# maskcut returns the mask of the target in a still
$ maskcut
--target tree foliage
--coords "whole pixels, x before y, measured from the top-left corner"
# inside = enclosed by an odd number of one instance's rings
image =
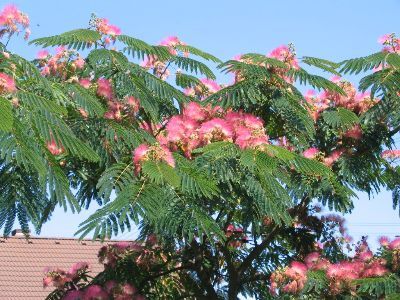
[[[31,41],[35,46],[58,47],[54,55],[44,49],[33,62],[10,52],[1,44],[0,61],[0,225],[8,236],[16,219],[26,233],[29,222],[39,231],[57,205],[75,211],[89,207],[93,199],[103,206],[82,223],[77,233],[82,238],[90,234],[95,239],[106,239],[139,225],[140,235],[138,242],[103,247],[99,255],[106,269],[92,280],[87,275],[87,265],[76,265],[72,273],[48,272],[45,284],[54,283],[58,288],[48,299],[60,299],[67,293],[83,297],[83,293],[102,293],[117,299],[120,294],[135,299],[145,296],[151,299],[237,299],[239,294],[260,299],[273,297],[315,299],[330,298],[396,297],[398,290],[397,245],[385,248],[371,260],[386,259],[383,274],[366,273],[368,261],[364,259],[364,269],[356,277],[332,283],[332,277],[322,268],[296,269],[293,261],[301,261],[317,251],[333,267],[342,259],[356,263],[357,257],[350,259],[342,247],[347,238],[341,227],[342,220],[320,212],[321,207],[339,214],[352,211],[355,191],[376,192],[384,188],[394,191],[394,206],[399,204],[398,168],[390,160],[399,156],[393,148],[393,136],[400,130],[399,67],[399,40],[392,35],[384,41],[385,49],[375,54],[338,63],[312,57],[297,59],[292,46],[281,46],[266,56],[252,53],[224,62],[212,55],[170,36],[156,46],[123,34],[106,20],[92,16],[89,27]],[[216,83],[215,69],[235,75],[235,82],[229,86]],[[366,75],[360,80],[359,91],[349,82],[337,76],[362,73]],[[300,65],[308,65],[335,76],[332,80],[309,72]],[[321,94],[300,92],[301,84],[321,90]],[[5,27],[8,35],[14,34],[13,27]]]

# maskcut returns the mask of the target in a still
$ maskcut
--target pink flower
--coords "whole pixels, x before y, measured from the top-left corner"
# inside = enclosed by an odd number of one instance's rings
[[[109,24],[109,22],[108,20],[103,18],[100,18],[96,20],[96,30],[103,34],[107,35],[116,36],[121,34],[121,32],[120,28],[114,25]]]
[[[359,254],[359,259],[361,259],[363,261],[368,261],[372,259],[373,258],[373,254],[372,251],[368,250],[366,251],[364,251]]]
[[[200,132],[204,138],[206,140],[210,142],[213,141],[217,141],[232,140],[233,136],[233,129],[229,123],[224,120],[220,118],[215,118],[202,124],[200,128]]]
[[[315,265],[320,258],[320,254],[317,252],[312,252],[307,255],[304,260],[307,267],[310,268]]]
[[[108,80],[104,78],[99,78],[97,82],[98,83],[97,94],[109,100],[111,100],[113,97],[113,91],[112,86],[110,80]]]
[[[318,154],[319,153],[319,149],[314,147],[310,147],[312,148],[309,148],[303,152],[303,156],[307,158],[311,159],[315,158]]]
[[[141,162],[145,161],[150,159],[158,161],[163,161],[172,167],[175,167],[175,161],[173,157],[172,152],[166,147],[157,145],[149,146],[145,144],[142,144],[136,148],[134,152],[133,159],[136,175],[140,171],[141,167],[140,166]]]
[[[90,88],[91,82],[92,81],[88,78],[83,78],[79,79],[79,84],[86,89]]]
[[[337,75],[335,75],[329,79],[334,83],[339,83],[341,81],[341,77]]]
[[[50,152],[51,154],[56,156],[60,155],[65,151],[63,147],[61,146],[59,147],[56,143],[54,139],[52,138],[50,142],[47,143],[47,148]]]
[[[84,294],[84,299],[87,300],[105,300],[110,299],[109,296],[100,286],[96,285],[92,285],[85,289]]]
[[[173,47],[180,44],[181,43],[178,37],[174,36],[169,36],[167,37],[160,42],[160,45],[163,46],[171,46]]]
[[[400,238],[397,238],[395,239],[391,242],[389,244],[389,249],[393,250],[397,250],[400,249]]]
[[[137,291],[137,289],[132,285],[127,283],[122,286],[122,292],[126,295],[134,295]]]
[[[107,293],[111,294],[113,290],[117,285],[117,282],[113,280],[110,280],[105,283],[104,287]]]
[[[331,154],[324,159],[324,164],[330,167],[331,166],[339,159],[344,152],[344,149],[335,149]]]
[[[356,140],[360,140],[362,137],[362,130],[359,124],[355,125],[349,130],[344,133],[344,136],[348,138],[351,138]]]
[[[25,28],[25,38],[28,38],[30,34],[29,25],[29,17],[25,14],[18,10],[16,6],[12,5],[6,5],[0,13],[0,24],[3,28],[0,32],[0,37],[6,33],[12,34],[16,32],[20,32],[19,26]]]
[[[203,107],[199,104],[195,102],[189,102],[185,107],[183,111],[183,115],[189,119],[191,119],[197,121],[203,121],[207,116],[206,111],[205,113],[205,108]]]
[[[378,240],[381,246],[384,247],[388,247],[390,243],[390,241],[388,237],[386,236],[380,236]]]
[[[49,52],[46,50],[40,50],[37,54],[37,59],[45,59],[49,56]]]
[[[222,88],[216,82],[212,80],[207,78],[200,79],[200,81],[205,85],[208,90],[208,92],[212,94],[220,90]]]
[[[0,71],[0,94],[9,93],[16,91],[16,87],[14,79],[10,76],[4,73],[1,73]]]
[[[393,36],[393,34],[385,34],[381,36],[378,39],[378,43],[382,44],[386,44],[390,42],[392,40]]]
[[[298,274],[305,275],[307,272],[307,267],[306,265],[302,263],[297,261],[293,261],[290,265],[290,269],[296,273]]]
[[[133,160],[134,164],[138,164],[143,160],[145,159],[147,154],[150,149],[148,145],[144,144],[142,144],[136,148],[134,152]]]
[[[76,290],[71,290],[66,293],[62,299],[63,300],[84,300],[84,293],[82,291]]]
[[[85,61],[82,57],[78,57],[74,62],[75,66],[79,69],[82,69],[84,67]]]
[[[73,264],[69,270],[68,273],[72,278],[76,277],[78,274],[78,273],[86,271],[89,267],[89,264],[86,262],[78,262],[74,264]]]
[[[392,158],[392,159],[400,157],[400,150],[384,150],[381,155],[382,158]]]
[[[130,96],[126,98],[126,100],[127,104],[131,107],[134,113],[137,113],[139,111],[140,107],[140,100],[132,96]]]

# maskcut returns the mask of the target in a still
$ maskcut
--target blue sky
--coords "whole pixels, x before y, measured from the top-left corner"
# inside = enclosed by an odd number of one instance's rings
[[[86,0],[50,1],[46,0],[34,1],[13,1],[18,7],[29,15],[31,20],[32,38],[52,35],[73,29],[86,27],[91,13],[108,18],[111,23],[121,27],[123,33],[142,39],[150,43],[157,43],[165,36],[176,35],[185,42],[209,52],[224,60],[232,58],[236,54],[254,52],[265,54],[277,46],[291,42],[295,45],[298,55],[314,56],[337,61],[369,54],[380,50],[377,39],[380,35],[398,30],[400,24],[398,14],[400,7],[400,0],[367,1],[355,0],[340,0],[328,1],[324,0],[282,1],[253,0],[243,1],[208,0],[198,1],[140,1],[130,0],[102,1]],[[393,236],[400,231],[399,215],[391,208],[391,195],[387,192],[383,192],[370,200],[363,194],[359,194],[359,200],[355,201],[354,213],[348,217],[348,226],[352,235],[357,238],[364,233],[369,235],[372,242],[381,233]],[[42,236],[72,236],[78,227],[79,222],[85,219],[91,212],[85,212],[80,215],[64,214],[60,208],[53,216],[53,220],[43,226]],[[35,47],[27,46],[20,38],[10,41],[10,50],[31,58],[37,53]],[[9,2],[1,0],[0,7]],[[123,236],[127,238],[133,236],[128,234]]]

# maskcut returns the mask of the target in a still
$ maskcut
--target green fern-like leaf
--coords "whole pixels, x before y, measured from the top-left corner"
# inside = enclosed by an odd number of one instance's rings
[[[70,31],[55,36],[47,37],[36,39],[31,41],[30,44],[39,45],[45,47],[54,46],[58,46],[62,45],[78,50],[82,50],[90,47],[94,45],[101,37],[100,33],[96,31],[88,29],[78,29]]]
[[[12,107],[9,101],[8,101],[4,98],[0,97],[0,120],[1,118],[0,125],[0,130],[5,131],[11,131],[11,130],[13,126],[13,118]]]

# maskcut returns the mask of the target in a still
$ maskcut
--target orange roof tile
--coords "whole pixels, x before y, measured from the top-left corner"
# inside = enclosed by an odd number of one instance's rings
[[[52,288],[43,289],[42,281],[44,273],[43,272],[46,267],[56,267],[67,270],[70,268],[73,263],[85,261],[89,263],[92,276],[103,270],[103,265],[98,262],[97,256],[99,249],[103,244],[99,241],[84,240],[80,241],[76,239],[58,238],[48,238],[30,237],[27,239],[24,237],[14,236],[8,238],[0,239],[0,299],[5,300],[34,299],[44,299],[52,290]]]

